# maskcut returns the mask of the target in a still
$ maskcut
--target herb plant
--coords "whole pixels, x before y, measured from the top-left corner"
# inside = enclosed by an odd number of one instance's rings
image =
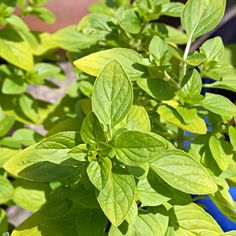
[[[80,128],[72,128],[68,122],[55,129],[63,132],[57,132],[19,152],[4,164],[4,169],[14,177],[43,184],[48,182],[51,190],[47,197],[46,203],[35,213],[13,231],[12,236],[31,235],[39,236],[92,235],[100,236],[137,235],[170,236],[195,235],[207,236],[236,235],[235,231],[224,233],[215,220],[196,203],[197,199],[208,195],[222,212],[236,222],[236,210],[235,203],[228,192],[229,186],[235,184],[236,170],[235,154],[236,146],[236,130],[234,120],[236,116],[236,106],[225,96],[213,93],[209,88],[218,88],[236,92],[236,72],[220,37],[207,40],[196,50],[191,50],[192,43],[217,25],[223,17],[226,4],[226,0],[188,0],[186,4],[164,0],[145,0],[125,1],[104,1],[91,5],[92,12],[81,21],[78,27],[79,32],[74,33],[71,27],[59,33],[71,31],[78,36],[77,40],[82,42],[70,50],[69,57],[73,62],[82,79],[76,82],[68,92],[68,97],[73,98],[70,102],[76,100],[76,119]],[[180,18],[184,33],[164,23],[160,23],[162,15]],[[55,35],[45,35],[53,40],[47,49],[57,47]],[[213,83],[204,83],[204,78],[211,78]]]

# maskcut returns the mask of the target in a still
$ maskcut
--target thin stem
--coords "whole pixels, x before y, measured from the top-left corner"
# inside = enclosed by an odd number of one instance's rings
[[[179,83],[178,83],[170,76],[166,70],[164,72],[165,75],[168,79],[175,87],[179,89],[180,87]]]
[[[178,132],[177,143],[179,149],[183,149],[184,147],[184,131],[180,128],[178,128]]]
[[[184,60],[184,62],[180,64],[181,68],[180,67],[179,81],[179,85],[181,88],[182,81],[185,75],[186,75],[187,69],[187,65],[186,61],[188,57],[188,55],[190,51],[192,39],[192,37],[190,36],[185,49],[183,58]],[[178,128],[178,132],[177,143],[179,149],[183,149],[184,147],[184,131],[180,128]]]

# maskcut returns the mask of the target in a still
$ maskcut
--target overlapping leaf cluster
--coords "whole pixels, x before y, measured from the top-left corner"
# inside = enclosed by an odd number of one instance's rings
[[[80,116],[63,120],[52,132],[61,131],[19,152],[4,165],[5,169],[15,177],[37,182],[50,183],[51,194],[49,194],[46,202],[37,212],[13,231],[12,236],[27,235],[108,235],[112,236],[125,235],[138,235],[169,236],[196,235],[207,236],[234,235],[235,232],[224,233],[215,221],[196,203],[194,198],[209,195],[220,210],[232,220],[236,221],[236,206],[228,191],[230,184],[235,183],[236,171],[235,155],[236,145],[236,130],[234,120],[236,116],[236,106],[226,97],[208,89],[205,94],[202,88],[219,88],[235,92],[236,73],[229,49],[225,49],[220,37],[210,39],[203,43],[199,49],[192,51],[191,46],[196,39],[214,28],[220,21],[224,13],[226,1],[218,0],[188,0],[186,4],[163,0],[107,1],[90,5],[93,12],[81,20],[77,33],[70,27],[54,34],[43,36],[53,41],[46,50],[56,47],[60,44],[55,35],[70,32],[77,35],[78,44],[64,45],[64,49],[75,46],[69,55],[70,59],[81,57],[74,63],[83,79],[72,85],[67,96],[76,100],[76,111]],[[161,22],[163,16],[180,17],[185,33]],[[212,83],[206,84],[202,82],[203,77],[212,79]],[[72,118],[81,128],[71,127]],[[184,50],[178,45],[186,45]]]

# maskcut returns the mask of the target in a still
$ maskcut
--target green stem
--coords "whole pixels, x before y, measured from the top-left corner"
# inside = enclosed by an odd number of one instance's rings
[[[184,147],[183,143],[184,145],[184,131],[180,128],[178,128],[178,133],[177,144],[179,149],[183,149]]]
[[[183,79],[186,74],[187,70],[187,65],[186,61],[188,57],[189,51],[190,53],[191,43],[192,41],[191,36],[188,41],[185,49],[183,58],[184,62],[180,64],[181,68],[180,69],[179,81],[180,87],[182,82]]]
[[[183,58],[184,62],[182,63],[181,64],[179,79],[179,86],[181,87],[182,82],[185,75],[186,75],[187,69],[187,65],[186,61],[188,57],[188,55],[190,51],[192,40],[192,38],[191,35],[188,41],[185,49]],[[183,149],[184,147],[184,131],[180,128],[178,128],[178,136],[177,141],[178,147],[179,149]]]

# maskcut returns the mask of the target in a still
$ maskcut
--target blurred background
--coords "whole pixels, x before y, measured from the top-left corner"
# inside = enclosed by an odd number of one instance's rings
[[[40,31],[53,32],[61,28],[71,24],[77,24],[83,16],[85,16],[88,12],[88,7],[91,3],[98,2],[98,0],[51,0],[47,5],[48,9],[53,11],[57,19],[55,23],[50,25],[46,24],[39,20],[34,17],[25,17],[26,20],[29,26],[34,30]],[[225,16],[222,22],[217,29],[210,33],[205,36],[202,40],[213,35],[220,35],[223,39],[226,44],[230,43],[236,40],[236,0],[227,0],[227,11]],[[172,25],[178,26],[179,22],[174,18],[169,18],[165,17],[162,21],[166,21]],[[174,0],[177,1],[186,2],[186,0]]]

